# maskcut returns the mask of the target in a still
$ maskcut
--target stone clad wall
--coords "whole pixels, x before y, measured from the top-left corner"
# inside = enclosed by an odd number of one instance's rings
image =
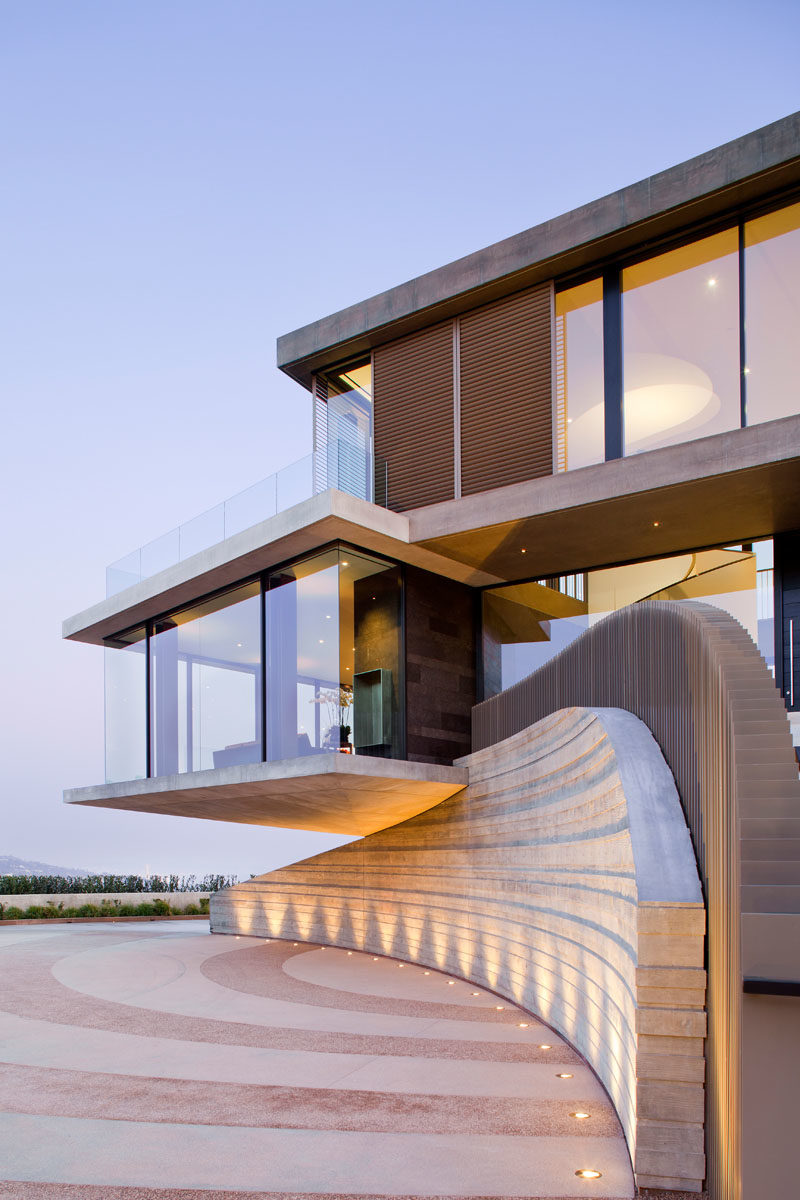
[[[648,730],[629,713],[572,709],[557,712],[507,740],[461,760],[469,769],[469,786],[459,794],[410,820],[340,848],[227,889],[211,899],[212,931],[286,938],[359,949],[437,968],[488,988],[541,1017],[579,1049],[604,1083],[620,1115],[639,1179],[679,1180],[672,1185],[697,1192],[703,1180],[704,910],[691,846],[672,779]]]

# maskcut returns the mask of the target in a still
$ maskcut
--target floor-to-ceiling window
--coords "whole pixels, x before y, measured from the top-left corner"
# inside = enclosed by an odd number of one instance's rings
[[[555,301],[555,390],[556,470],[568,470],[800,413],[800,203],[794,203],[635,261],[606,267],[602,276],[557,286]]]
[[[786,416],[800,412],[800,202],[746,222],[744,228],[745,368],[746,419],[749,425]]]
[[[315,450],[317,459],[315,470],[318,490],[331,487],[368,500],[373,500],[372,430],[372,367],[370,358],[362,358],[317,376],[315,382]]]
[[[172,614],[154,623],[150,639],[151,774],[160,775],[212,769],[261,760],[261,643],[260,586],[256,581]]]
[[[107,640],[105,644],[105,776],[109,783],[143,778],[147,775],[146,692],[147,665],[146,660],[146,628],[142,627]]]
[[[507,688],[542,666],[593,624],[626,605],[651,600],[699,600],[730,612],[751,635],[770,669],[774,671],[773,586],[772,540],[766,540],[747,545],[698,550],[672,556],[494,588],[483,592],[483,652],[484,696],[489,696]]]
[[[400,633],[401,579],[399,567],[354,551],[337,547],[269,574],[266,598],[267,664],[267,752],[270,760],[334,751],[397,758],[402,752],[402,715]]]

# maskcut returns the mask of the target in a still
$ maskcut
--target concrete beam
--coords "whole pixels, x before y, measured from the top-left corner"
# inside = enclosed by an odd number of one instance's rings
[[[800,182],[800,113],[796,113],[671,168],[305,326],[277,339],[277,366],[309,388],[311,372],[405,334],[543,280],[600,263],[668,235]]]
[[[467,769],[367,757],[334,752],[268,763],[245,764],[212,770],[65,790],[64,803],[353,835],[365,835],[421,813],[460,791],[467,783]]]

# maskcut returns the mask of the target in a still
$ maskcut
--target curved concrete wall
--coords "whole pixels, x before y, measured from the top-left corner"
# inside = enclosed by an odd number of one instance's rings
[[[637,718],[626,712],[574,708],[552,714],[535,726],[460,761],[470,770],[467,789],[410,820],[335,850],[218,893],[210,901],[214,932],[254,934],[357,948],[445,970],[485,986],[541,1016],[581,1051],[608,1089],[622,1121],[640,1184],[699,1190],[703,1177],[704,909],[691,845],[672,778],[650,733]]]
[[[796,1103],[796,1071],[800,1056],[797,1036],[770,1055],[748,1052],[742,1041],[743,975],[787,979],[787,962],[800,960],[800,784],[784,706],[761,656],[746,631],[727,613],[699,602],[679,603],[650,602],[623,609],[599,623],[539,671],[473,710],[473,747],[486,747],[521,730],[551,711],[571,704],[616,706],[637,714],[652,732],[675,779],[695,847],[708,911],[707,1155],[709,1192],[713,1200],[758,1200],[766,1194],[790,1194],[796,1189],[792,1133],[785,1106]],[[750,1044],[764,1046],[772,1017],[768,999],[761,999],[759,1013],[746,1006]],[[742,1118],[745,1092],[749,1103],[770,1116],[758,1127]]]

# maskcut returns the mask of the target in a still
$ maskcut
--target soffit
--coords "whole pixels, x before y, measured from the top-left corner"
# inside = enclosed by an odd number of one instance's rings
[[[800,416],[785,419],[511,487],[409,513],[411,536],[431,551],[508,580],[540,577],[681,551],[688,548],[752,540],[800,527]]]
[[[330,753],[270,763],[262,763],[77,789],[64,792],[65,803],[359,836],[381,830],[435,806],[467,785],[467,770],[462,768]]]

